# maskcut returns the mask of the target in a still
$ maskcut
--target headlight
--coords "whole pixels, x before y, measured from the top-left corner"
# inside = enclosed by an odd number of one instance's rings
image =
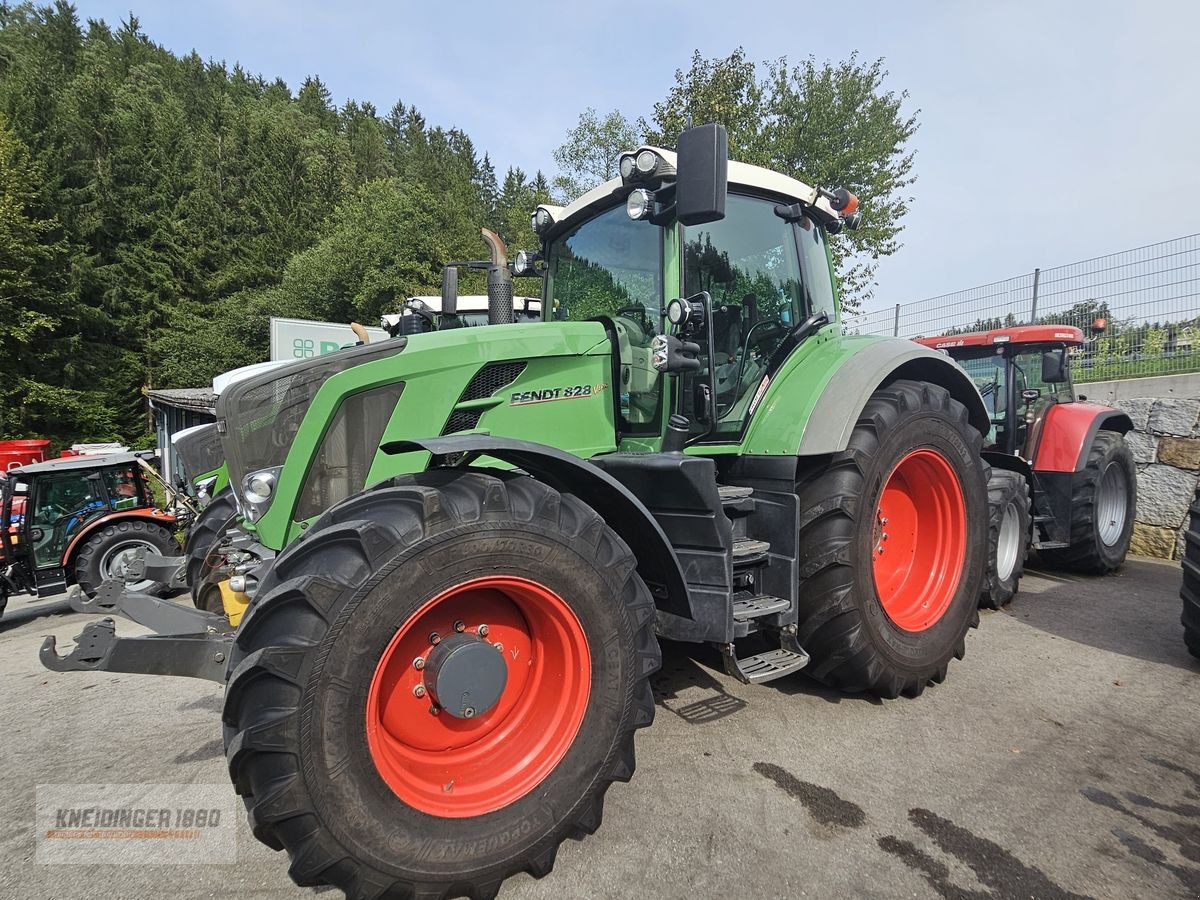
[[[674,325],[678,326],[686,322],[690,315],[691,311],[687,303],[681,299],[673,299],[668,304],[666,310],[667,319]]]
[[[199,481],[195,484],[197,497],[202,507],[206,506],[211,501],[212,495],[212,490],[217,480],[217,476],[214,475]]]
[[[553,217],[549,211],[543,207],[538,207],[531,216],[531,225],[536,234],[541,234],[548,229],[553,223]]]
[[[245,502],[243,511],[251,522],[257,521],[265,512],[269,506],[274,493],[280,468],[276,467],[250,473],[243,479],[241,500]]]
[[[276,476],[269,469],[261,472],[253,473],[247,477],[245,496],[248,502],[255,504],[265,503],[272,496],[276,481]]]
[[[639,220],[647,218],[654,212],[654,193],[639,187],[629,194],[626,204],[626,210],[630,219]]]
[[[666,371],[668,359],[668,344],[666,335],[655,335],[651,342],[652,365],[655,370],[659,372]]]
[[[541,255],[539,251],[522,250],[517,252],[514,261],[512,269],[515,276],[531,276],[537,274],[536,264],[541,259]]]

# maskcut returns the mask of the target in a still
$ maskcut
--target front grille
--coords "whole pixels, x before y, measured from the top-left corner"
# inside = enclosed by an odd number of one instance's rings
[[[472,379],[465,389],[458,403],[489,397],[510,384],[521,374],[527,365],[525,361],[518,362],[492,363],[482,368]]]
[[[515,381],[528,364],[524,361],[489,364],[480,369],[467,385],[458,401],[458,404],[490,397]],[[477,428],[484,409],[456,409],[451,414],[441,434],[446,435]]]
[[[476,428],[483,412],[479,409],[470,409],[466,410],[457,410],[452,413],[443,430],[442,434],[447,435]]]

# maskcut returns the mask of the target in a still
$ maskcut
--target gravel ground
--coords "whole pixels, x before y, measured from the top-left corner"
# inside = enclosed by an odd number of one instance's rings
[[[635,780],[609,791],[603,826],[593,838],[564,845],[552,875],[538,882],[522,874],[506,883],[503,898],[626,897],[944,897],[949,898],[1200,897],[1200,664],[1186,653],[1181,639],[1178,565],[1132,559],[1118,576],[1086,579],[1032,572],[1009,610],[985,614],[946,682],[914,700],[886,701],[833,694],[801,675],[763,686],[743,686],[713,669],[716,660],[689,646],[666,646],[656,724],[639,735]],[[61,602],[13,599],[0,625],[1,751],[10,788],[0,811],[0,896],[21,898],[226,897],[299,897],[316,892],[291,885],[285,857],[255,842],[239,814],[236,857],[221,865],[48,865],[35,862],[34,801],[38,783],[217,783],[232,798],[224,768],[219,722],[221,690],[200,680],[48,673],[36,660],[42,635],[55,634],[66,645],[86,621]]]

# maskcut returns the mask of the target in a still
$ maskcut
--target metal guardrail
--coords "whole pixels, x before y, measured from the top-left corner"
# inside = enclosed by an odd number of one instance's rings
[[[1086,345],[1074,354],[1073,380],[1083,382],[1200,371],[1200,233],[1022,275],[985,285],[845,318],[845,332],[915,337],[959,333],[1030,323],[1067,324],[1081,328],[1088,339]],[[1105,323],[1104,331],[1093,331],[1099,320]]]

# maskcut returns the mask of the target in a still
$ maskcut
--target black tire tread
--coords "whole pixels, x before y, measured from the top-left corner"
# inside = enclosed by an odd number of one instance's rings
[[[88,598],[94,596],[100,585],[97,572],[95,578],[91,571],[94,557],[103,553],[104,547],[116,537],[126,538],[139,535],[152,543],[157,542],[159,549],[170,555],[178,552],[178,545],[170,528],[142,518],[130,518],[115,521],[98,530],[79,547],[70,563],[77,584]],[[148,592],[162,594],[169,590],[169,585],[159,582],[149,587]],[[99,567],[99,559],[94,566]]]
[[[988,540],[988,562],[979,602],[980,608],[998,610],[1009,603],[1018,590],[1028,552],[1031,518],[1030,514],[1031,502],[1028,482],[1020,473],[993,468],[988,484],[989,519]],[[1023,533],[1026,537],[1026,543],[1015,564],[1013,572],[1006,584],[999,579],[996,572],[998,539],[1004,510],[1009,502],[1015,498],[1018,504]]]
[[[352,898],[494,898],[504,878],[523,870],[538,878],[550,872],[558,845],[566,837],[580,838],[595,831],[600,825],[604,792],[613,781],[628,781],[635,767],[633,732],[652,723],[655,705],[648,677],[662,665],[654,627],[656,606],[638,574],[633,553],[592,509],[570,494],[560,494],[529,477],[472,471],[437,470],[400,478],[342,502],[325,513],[304,537],[279,556],[237,632],[224,711],[227,760],[232,781],[245,803],[254,835],[273,849],[287,849],[292,859],[289,875],[300,885],[334,884]],[[305,661],[331,624],[331,604],[342,591],[366,585],[378,565],[433,534],[489,518],[504,515],[526,521],[552,521],[559,534],[591,545],[598,561],[624,579],[620,600],[630,617],[640,669],[629,696],[629,727],[621,734],[590,789],[552,833],[522,858],[511,858],[503,871],[489,870],[481,880],[446,883],[400,880],[356,858],[322,825],[303,786],[299,753],[300,705]],[[267,681],[274,702],[249,706],[241,701],[251,683]]]
[[[1039,559],[1055,567],[1087,574],[1106,574],[1118,568],[1124,560],[1128,547],[1127,540],[1125,551],[1121,553],[1121,562],[1114,566],[1102,558],[1096,550],[1094,511],[1097,490],[1101,472],[1099,467],[1108,447],[1120,443],[1117,453],[1128,461],[1128,470],[1135,472],[1131,451],[1119,432],[1101,430],[1094,436],[1084,469],[1091,477],[1076,479],[1071,500],[1071,518],[1068,547],[1039,550]],[[1126,511],[1129,520],[1135,515],[1135,504],[1130,504]]]
[[[928,683],[940,683],[946,676],[946,665],[936,665],[927,672],[905,675],[888,668],[865,634],[860,613],[852,596],[854,575],[851,554],[852,536],[870,457],[879,444],[879,436],[906,411],[920,408],[939,410],[952,419],[978,459],[982,444],[981,435],[970,425],[968,411],[943,388],[930,383],[899,380],[876,391],[860,415],[847,449],[821,464],[802,469],[796,486],[801,498],[799,547],[810,549],[800,565],[800,595],[803,599],[798,619],[798,640],[813,657],[806,674],[845,692],[872,692],[889,699],[920,695]],[[965,653],[965,630],[978,625],[978,610],[974,605],[952,650],[959,660]]]
[[[194,522],[187,535],[184,546],[184,555],[187,559],[186,566],[186,576],[193,603],[198,608],[217,613],[223,613],[223,606],[216,608],[204,604],[205,588],[209,586],[205,562],[211,552],[237,517],[237,506],[232,490],[228,487],[215,496]]]
[[[1184,630],[1184,641],[1190,653],[1200,660],[1200,491],[1198,491],[1190,509],[1189,526],[1185,534],[1184,555],[1182,561],[1183,580],[1180,594],[1183,602],[1181,620]]]

